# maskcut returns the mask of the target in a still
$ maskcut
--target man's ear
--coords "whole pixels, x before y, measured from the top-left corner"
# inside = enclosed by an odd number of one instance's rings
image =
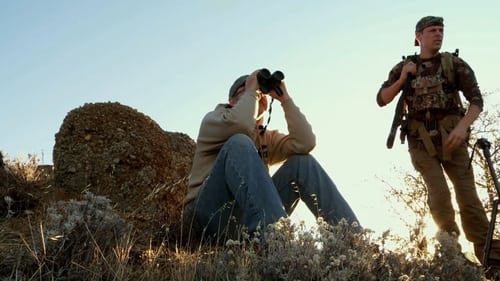
[[[239,98],[234,97],[230,97],[228,101],[229,105],[233,106],[237,103],[238,99]]]
[[[421,41],[422,33],[423,32],[415,32],[415,46],[419,46]]]

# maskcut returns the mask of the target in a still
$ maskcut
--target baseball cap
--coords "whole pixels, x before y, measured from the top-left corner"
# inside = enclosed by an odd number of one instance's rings
[[[415,32],[420,32],[427,27],[432,26],[444,26],[442,17],[431,16],[427,16],[422,18],[417,22],[417,23],[415,27]],[[418,41],[415,39],[414,41],[414,45],[417,46],[419,45]]]
[[[231,98],[235,96],[238,89],[239,88],[244,85],[245,85],[246,80],[248,76],[249,75],[243,75],[236,79],[232,85],[229,90],[229,98]]]

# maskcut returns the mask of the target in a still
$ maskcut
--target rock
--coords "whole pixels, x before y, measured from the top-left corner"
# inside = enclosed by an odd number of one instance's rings
[[[53,154],[55,186],[70,192],[80,193],[87,191],[109,198],[113,203],[114,207],[148,239],[160,233],[161,229],[170,228],[180,222],[182,203],[185,193],[195,147],[195,142],[184,133],[165,132],[154,120],[132,108],[115,102],[106,103],[88,103],[69,112],[55,136],[55,142]]]
[[[3,155],[1,151],[0,152],[0,189],[3,188],[6,181],[6,175],[5,166],[3,158]]]

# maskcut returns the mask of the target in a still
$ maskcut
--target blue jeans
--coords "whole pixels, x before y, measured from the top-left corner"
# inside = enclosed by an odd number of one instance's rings
[[[199,225],[204,227],[205,235],[211,236],[224,234],[230,237],[238,234],[238,225],[245,225],[251,235],[259,226],[263,227],[291,214],[301,198],[315,217],[322,217],[331,224],[337,224],[343,217],[350,223],[358,221],[352,209],[342,196],[331,179],[312,155],[291,155],[272,177],[259,156],[254,143],[251,138],[243,134],[236,134],[227,140],[218,154],[210,174],[195,200],[195,213]]]

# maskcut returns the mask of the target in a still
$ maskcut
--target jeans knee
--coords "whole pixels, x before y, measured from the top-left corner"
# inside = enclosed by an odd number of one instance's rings
[[[287,162],[292,163],[312,163],[317,164],[317,162],[315,158],[312,155],[308,154],[295,154],[288,157]]]
[[[227,143],[245,143],[250,142],[248,143],[253,143],[253,141],[248,135],[241,133],[237,133],[228,138]]]
[[[236,147],[241,148],[248,147],[255,148],[255,145],[252,139],[248,136],[244,134],[239,133],[234,135],[233,135],[225,142],[224,146],[227,147]]]

